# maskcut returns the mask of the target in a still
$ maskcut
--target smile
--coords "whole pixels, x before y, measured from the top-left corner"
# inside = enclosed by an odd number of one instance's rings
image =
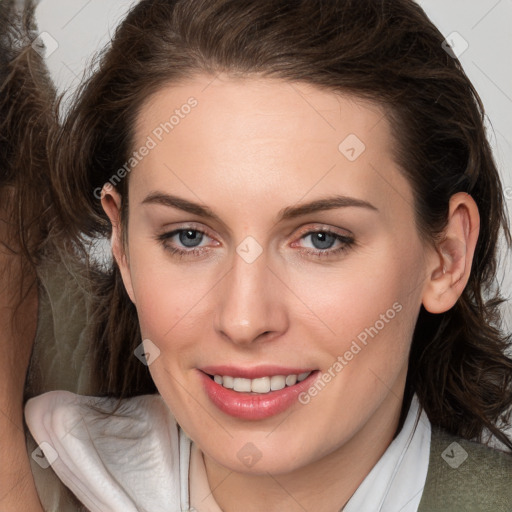
[[[298,382],[301,382],[309,376],[311,372],[306,372],[298,374],[268,376],[252,379],[238,377],[215,375],[213,377],[214,381],[227,389],[232,389],[237,392],[250,392],[260,394],[265,394],[271,391],[277,391],[294,385]]]
[[[270,367],[248,370],[243,370],[225,367],[213,367],[196,371],[205,393],[210,402],[219,410],[232,417],[245,420],[260,420],[272,417],[287,410],[299,402],[297,397],[310,387],[320,374],[319,370],[298,371],[299,369],[289,369]]]

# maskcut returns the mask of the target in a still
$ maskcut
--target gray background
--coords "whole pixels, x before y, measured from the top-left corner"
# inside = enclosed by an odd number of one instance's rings
[[[512,31],[510,27],[512,20],[512,0],[418,0],[420,4],[446,37],[456,31],[470,45],[459,58],[480,95],[486,108],[488,119],[488,135],[493,147],[495,157],[501,173],[507,197],[508,208],[512,211]],[[59,45],[47,58],[48,66],[59,89],[68,91],[67,98],[71,97],[73,89],[79,82],[94,53],[107,43],[115,28],[126,12],[137,0],[40,0],[37,10],[37,18],[40,32],[47,32],[53,39],[48,46]],[[512,254],[502,251],[499,272],[503,296],[512,297]],[[504,305],[506,328],[512,332],[512,300]]]

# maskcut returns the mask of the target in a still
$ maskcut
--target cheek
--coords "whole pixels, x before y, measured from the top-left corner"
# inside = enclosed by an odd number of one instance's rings
[[[177,265],[167,260],[166,256],[161,254],[159,250],[130,252],[130,271],[142,337],[149,339],[158,346],[163,355],[172,350],[174,352],[189,345],[192,337],[196,337],[207,322],[201,320],[203,314],[201,309],[204,302],[202,299],[211,291],[215,281],[203,273],[196,271],[193,266],[187,267]]]
[[[390,245],[382,246],[372,252],[355,254],[346,260],[346,264],[329,270],[323,269],[317,272],[289,274],[289,279],[295,282],[294,290],[304,305],[297,305],[295,322],[300,323],[307,319],[310,328],[327,340],[326,347],[330,353],[341,353],[349,349],[353,340],[359,340],[362,344],[373,339],[387,339],[388,350],[408,343],[421,301],[421,288],[420,284],[421,266],[417,263],[418,259],[415,254],[402,252]]]

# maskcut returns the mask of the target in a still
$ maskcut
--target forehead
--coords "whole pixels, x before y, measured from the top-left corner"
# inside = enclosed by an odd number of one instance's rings
[[[381,129],[376,131],[373,136],[385,136],[383,143],[388,144],[391,140],[383,108],[376,103],[350,95],[341,95],[329,90],[323,90],[311,84],[286,81],[273,78],[235,78],[222,74],[215,77],[200,74],[191,80],[172,86],[164,87],[147,99],[139,111],[135,132],[140,140],[141,136],[158,130],[159,125],[170,121],[171,127],[164,131],[163,137],[173,131],[173,140],[178,140],[181,133],[189,127],[194,130],[197,138],[204,142],[230,139],[239,144],[250,135],[254,135],[257,141],[274,140],[278,138],[292,142],[291,133],[312,142],[335,143],[348,130],[363,137],[377,125],[381,123]],[[192,102],[196,105],[192,108],[186,106]],[[192,146],[195,140],[188,140]]]
[[[140,109],[135,128],[135,150],[149,144],[151,148],[132,173],[130,189],[139,197],[153,188],[168,189],[177,187],[189,194],[191,190],[199,197],[213,195],[220,200],[239,198],[242,205],[246,200],[279,197],[285,202],[294,203],[306,195],[334,190],[382,204],[395,201],[397,195],[412,205],[412,193],[392,157],[394,142],[384,109],[377,104],[349,95],[337,94],[312,85],[267,78],[234,78],[223,75],[215,77],[200,75],[191,80],[163,88],[149,98]]]

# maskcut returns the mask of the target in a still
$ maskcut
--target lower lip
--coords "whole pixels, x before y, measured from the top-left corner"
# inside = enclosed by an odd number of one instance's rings
[[[212,402],[222,411],[231,416],[243,419],[252,420],[258,420],[267,418],[278,414],[286,410],[298,401],[298,395],[310,387],[313,381],[317,376],[320,371],[316,370],[311,373],[306,379],[292,386],[286,387],[282,389],[263,394],[253,394],[242,392],[237,392],[231,389],[228,389],[217,383],[201,370],[199,373],[206,393]]]

